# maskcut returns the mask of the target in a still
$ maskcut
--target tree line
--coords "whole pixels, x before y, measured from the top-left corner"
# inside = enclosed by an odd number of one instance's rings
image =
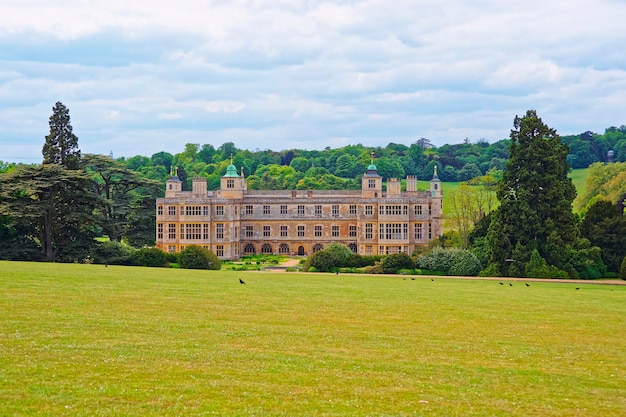
[[[366,147],[360,144],[325,150],[252,151],[237,149],[231,141],[215,148],[211,145],[187,144],[183,152],[173,155],[164,151],[153,155],[113,159],[107,156],[81,154],[70,122],[69,111],[61,102],[55,104],[42,150],[43,162],[38,165],[2,165],[0,177],[0,258],[69,261],[111,257],[122,249],[99,243],[96,237],[107,236],[114,245],[121,242],[136,247],[153,244],[155,224],[154,199],[163,195],[163,182],[175,170],[187,190],[192,176],[206,176],[210,189],[217,189],[227,166],[232,163],[245,175],[250,189],[360,189],[360,177],[370,163],[373,151],[379,173],[385,178],[401,178],[410,174],[426,180],[432,177],[436,165],[441,180],[464,180],[459,193],[446,201],[459,214],[448,233],[433,244],[448,249],[452,246],[472,253],[480,262],[482,274],[497,276],[535,276],[594,278],[618,272],[626,249],[626,218],[624,214],[626,158],[626,127],[608,128],[603,136],[586,132],[576,137],[560,137],[556,130],[545,125],[533,109],[515,119],[510,138],[492,144],[482,141],[435,147],[424,137],[409,146],[391,143],[384,147]],[[582,154],[591,165],[591,186],[577,202],[582,217],[573,210],[576,192],[567,174],[573,163],[582,164]],[[608,149],[613,149],[614,163],[605,165]]]

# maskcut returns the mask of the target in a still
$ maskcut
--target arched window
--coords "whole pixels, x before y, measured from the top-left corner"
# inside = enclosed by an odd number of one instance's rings
[[[287,254],[290,252],[289,245],[285,243],[281,243],[279,247],[279,253],[283,254]]]
[[[321,244],[317,244],[313,246],[313,253],[315,253],[319,251],[323,250],[323,245]]]
[[[349,248],[353,253],[357,253],[358,249],[356,244],[352,243],[348,246]]]
[[[261,249],[261,253],[268,254],[269,254],[273,253],[272,246],[268,243],[264,243],[266,244],[263,244]]]
[[[255,254],[255,249],[253,244],[249,243],[244,246],[244,254]]]

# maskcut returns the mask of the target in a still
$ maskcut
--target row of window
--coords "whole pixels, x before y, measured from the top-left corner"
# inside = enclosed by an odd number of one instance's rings
[[[387,255],[395,253],[408,253],[408,246],[403,246],[394,245],[392,246],[378,246],[378,254],[383,255]],[[286,243],[281,243],[278,247],[278,253],[283,254],[291,254],[292,252],[290,246]],[[243,246],[243,252],[245,255],[256,254],[256,249],[254,245],[250,243]],[[264,243],[261,247],[261,253],[270,254],[274,253],[274,249],[272,245],[268,243]],[[215,252],[218,257],[225,257],[225,245],[215,245]],[[373,246],[369,245],[365,245],[365,255],[373,255]],[[239,245],[232,245],[233,256],[239,256]],[[348,245],[348,246],[353,253],[357,253],[358,248],[356,244],[352,243]],[[312,249],[314,253],[323,249],[323,245],[319,244],[315,244]],[[167,251],[172,253],[176,251],[176,246],[174,245],[167,246]],[[182,252],[185,248],[185,245],[180,245],[178,249]],[[203,245],[202,247],[209,249],[209,246]]]
[[[209,240],[210,231],[208,223],[186,223],[180,225],[180,239],[193,240]],[[408,223],[379,223],[379,236],[381,239],[392,240],[408,239]],[[177,237],[177,223],[171,223],[165,224],[157,223],[157,239],[162,240],[166,234],[169,240],[175,240]],[[413,237],[417,240],[422,240],[424,235],[423,224],[418,222],[413,228]],[[215,223],[215,239],[224,239],[225,224],[221,223]],[[365,223],[365,239],[370,240],[374,239],[374,227],[373,223]],[[246,238],[251,238],[255,237],[254,225],[245,226],[244,234]],[[262,237],[272,237],[272,227],[265,224],[262,228]],[[279,228],[280,237],[289,237],[289,227],[282,224]],[[314,237],[323,237],[323,225],[314,225]],[[331,225],[331,237],[340,237],[340,226],[336,225]],[[349,230],[348,237],[357,237],[357,225],[349,225]],[[297,237],[305,237],[305,225],[297,225]],[[239,238],[239,229],[236,225],[233,229],[234,240]],[[432,225],[428,222],[428,239],[432,239]]]
[[[409,205],[379,205],[379,215],[408,215]],[[185,206],[181,208],[181,214],[188,216],[209,216],[209,206]],[[323,213],[323,205],[314,205],[313,210],[315,216],[321,217]],[[340,205],[331,205],[331,214],[334,218],[340,215]],[[254,215],[254,205],[244,205],[244,213],[247,215]],[[423,215],[423,205],[415,205],[413,213],[417,216]],[[167,206],[167,211],[169,216],[176,216],[177,210],[177,206]],[[224,216],[224,206],[215,206],[215,216]],[[262,211],[263,215],[271,215],[271,205],[262,205]],[[305,205],[297,205],[296,211],[297,215],[305,215]],[[373,205],[366,205],[364,211],[364,215],[373,215]],[[282,216],[288,214],[288,205],[280,205],[279,209]],[[356,205],[349,205],[349,215],[357,215],[357,209]],[[164,207],[160,204],[157,208],[157,215],[163,215],[164,211]],[[432,210],[430,205],[428,205],[428,213],[430,216]],[[238,206],[234,205],[235,215],[237,215]]]

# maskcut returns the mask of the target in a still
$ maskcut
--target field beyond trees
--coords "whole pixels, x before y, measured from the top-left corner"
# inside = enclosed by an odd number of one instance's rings
[[[399,276],[374,276],[185,270],[94,265],[0,262],[0,351],[0,415],[87,415],[110,416],[168,415],[349,416],[573,416],[626,415],[626,286],[587,283],[537,282],[518,280],[472,280]]]

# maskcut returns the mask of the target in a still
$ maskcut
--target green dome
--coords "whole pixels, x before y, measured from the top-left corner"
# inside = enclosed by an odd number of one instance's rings
[[[237,177],[240,175],[238,175],[236,167],[232,164],[231,164],[227,167],[225,177]]]
[[[377,167],[373,164],[370,164],[367,169],[368,171],[372,171],[371,170],[377,171]]]

